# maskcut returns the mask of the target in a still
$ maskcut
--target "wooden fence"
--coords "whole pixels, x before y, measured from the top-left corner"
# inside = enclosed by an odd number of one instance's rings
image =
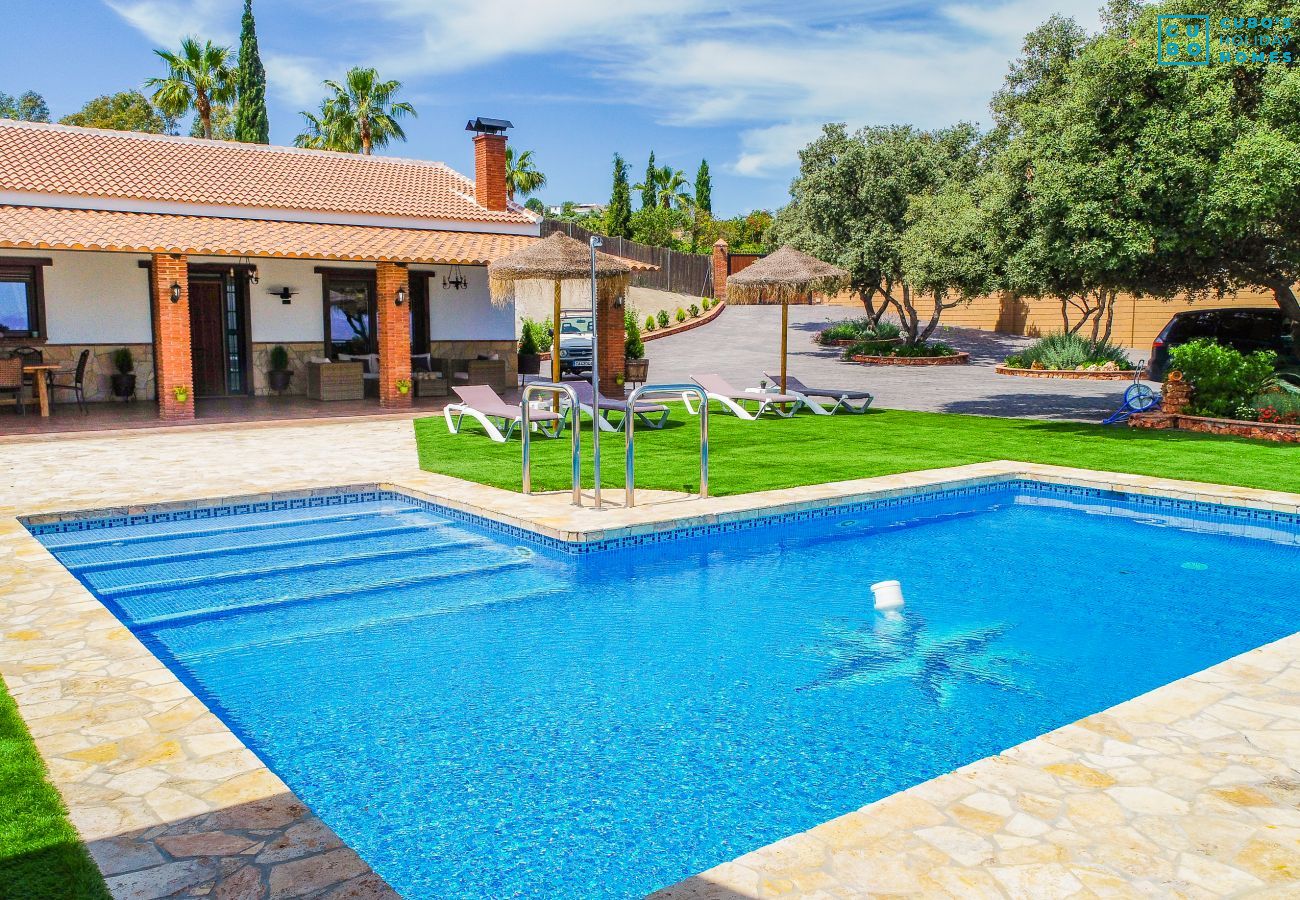
[[[631,283],[637,286],[701,297],[714,297],[712,260],[710,256],[693,254],[641,244],[627,239],[602,235],[602,251],[657,266],[657,270],[635,273]],[[584,243],[595,233],[575,224],[546,218],[542,223],[541,234],[543,238],[557,232],[562,232]]]

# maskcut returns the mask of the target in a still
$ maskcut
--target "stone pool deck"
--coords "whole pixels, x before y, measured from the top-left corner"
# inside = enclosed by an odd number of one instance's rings
[[[520,495],[418,471],[410,422],[404,419],[101,434],[66,440],[4,440],[0,451],[0,668],[78,828],[117,897],[386,897],[393,892],[176,678],[22,527],[17,517],[161,504],[210,502],[363,483],[382,484],[565,539],[588,539],[754,515],[759,507],[803,508],[853,497],[906,492],[943,482],[984,481],[1015,476],[1299,512],[1300,496],[1015,463],[994,463],[702,501],[647,490],[636,509],[576,510],[565,495]],[[1300,896],[1300,635],[1294,635],[742,857],[658,893],[659,898],[853,897],[906,894],[1004,897],[1175,896]]]

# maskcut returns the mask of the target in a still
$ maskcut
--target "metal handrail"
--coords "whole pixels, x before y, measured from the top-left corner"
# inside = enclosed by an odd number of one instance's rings
[[[708,424],[709,404],[707,392],[699,384],[689,383],[675,384],[646,384],[634,390],[626,402],[627,408],[625,415],[625,507],[630,508],[635,506],[634,470],[635,466],[634,451],[635,405],[642,396],[649,394],[679,394],[689,410],[689,405],[686,401],[686,393],[693,392],[700,396],[700,499],[708,498]]]
[[[570,401],[569,414],[571,418],[572,447],[571,454],[572,492],[572,504],[578,506],[582,506],[581,487],[580,424],[581,418],[577,394],[570,385],[546,382],[527,384],[522,391],[522,471],[523,493],[527,495],[531,494],[531,470],[530,441],[531,431],[529,398],[532,393],[539,392],[567,395]],[[563,428],[563,418],[559,425]]]

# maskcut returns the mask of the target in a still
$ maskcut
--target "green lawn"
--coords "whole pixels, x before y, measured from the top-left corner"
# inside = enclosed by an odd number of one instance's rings
[[[1004,459],[1296,492],[1300,492],[1300,447],[1277,443],[1083,424],[888,410],[877,410],[862,416],[817,417],[803,413],[792,419],[745,422],[719,412],[710,418],[710,493],[726,495]],[[519,438],[505,444],[492,443],[469,418],[462,434],[450,436],[441,417],[415,420],[420,466],[427,470],[517,491],[521,486]],[[672,423],[662,431],[637,430],[637,487],[697,490],[698,420],[675,409]],[[560,490],[568,488],[568,433],[563,440],[533,440],[533,485],[537,490]],[[617,487],[623,484],[623,435],[602,434],[602,484]],[[590,483],[590,433],[584,421],[584,462]]]
[[[0,898],[68,898],[72,900],[108,898],[109,894],[97,868],[80,842],[74,828],[68,821],[59,794],[45,779],[44,765],[18,712],[14,702],[0,682]]]

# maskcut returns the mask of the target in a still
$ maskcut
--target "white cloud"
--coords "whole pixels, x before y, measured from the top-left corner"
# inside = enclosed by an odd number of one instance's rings
[[[106,4],[131,25],[160,46],[171,47],[187,35],[198,34],[215,41],[227,41],[234,35],[229,26],[230,3],[220,0],[105,0]],[[238,23],[237,15],[233,20]]]
[[[937,8],[905,0],[807,0],[794,7],[785,0],[428,0],[358,0],[347,8],[349,39],[337,48],[375,46],[365,36],[383,37],[385,73],[408,81],[416,91],[427,76],[482,68],[507,59],[536,56],[563,73],[583,69],[600,82],[597,99],[637,105],[659,122],[683,126],[735,126],[737,133],[736,155],[728,167],[735,174],[764,177],[794,168],[798,151],[825,121],[844,121],[853,126],[903,121],[929,128],[961,120],[987,121],[987,103],[1026,33],[1055,12],[1075,16],[1086,28],[1096,27],[1098,0],[959,0]],[[219,34],[218,16],[229,18],[228,0],[106,0],[118,13],[154,40],[169,42],[191,30]],[[335,56],[326,61],[295,55],[266,54],[273,89],[297,103],[310,103],[319,93],[320,72],[349,64]],[[517,86],[535,96],[551,87],[543,71],[535,84]]]

